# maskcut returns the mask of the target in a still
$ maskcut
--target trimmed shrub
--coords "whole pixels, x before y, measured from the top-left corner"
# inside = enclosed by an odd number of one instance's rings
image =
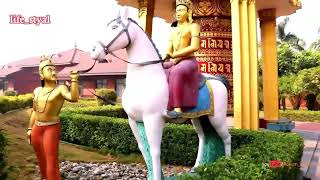
[[[11,96],[1,96],[0,99],[0,113],[4,113],[11,110],[28,107],[32,107],[33,100],[32,95],[33,94],[25,94],[27,95]]]
[[[65,108],[61,111],[68,113],[72,113],[83,114],[101,116],[105,116],[112,117],[123,118],[127,119],[128,118],[126,113],[122,107],[121,105],[114,105],[116,106],[110,105],[105,105],[101,106],[89,107],[71,108]]]
[[[66,101],[64,103],[63,108],[71,109],[72,108],[80,108],[89,107],[93,107],[97,106],[97,103],[95,99],[89,99],[83,100],[85,99],[79,99],[77,103]]]
[[[214,179],[238,179],[287,179],[289,180],[298,178],[300,171],[300,162],[304,146],[302,137],[293,133],[284,134],[286,133],[268,132],[259,132],[240,130],[232,130],[231,132],[233,140],[235,136],[235,132],[245,135],[250,135],[253,139],[251,143],[244,145],[237,149],[233,149],[232,157],[228,158],[224,157],[209,165],[199,167],[197,170],[198,175],[196,176],[183,175],[179,179]],[[280,161],[284,164],[280,167],[273,167],[269,165],[272,160]]]
[[[100,89],[96,89],[96,95],[105,99],[108,100],[115,102],[116,102],[117,96],[115,91],[111,89],[101,88]],[[96,98],[96,99],[98,106],[107,105],[108,103],[104,101],[97,97]]]
[[[232,129],[230,132],[232,136],[232,156],[228,158],[221,158],[211,165],[199,168],[199,179],[211,179],[216,176],[216,179],[246,179],[251,178],[258,179],[289,178],[296,177],[299,172],[299,167],[283,167],[273,169],[265,165],[271,160],[278,160],[288,163],[298,163],[299,165],[303,150],[303,139],[298,135],[294,133],[289,133],[267,132]],[[111,150],[111,152],[127,154],[134,153],[140,153],[138,149],[137,144],[126,119],[78,114],[76,113],[61,113],[62,132],[61,136],[63,140],[73,143],[89,146],[94,148]],[[193,166],[196,159],[198,144],[198,138],[196,133],[191,125],[185,125],[169,124],[164,129],[161,150],[161,155],[163,163]],[[186,176],[184,178],[191,178]]]
[[[1,133],[1,130],[0,133],[0,179],[6,179],[7,177],[6,165],[5,158],[5,147],[7,143],[5,136]]]
[[[17,91],[11,91],[7,90],[9,91],[4,91],[4,95],[7,96],[17,96]]]
[[[320,122],[320,111],[316,111],[298,110],[290,110],[282,111],[282,110],[278,112],[280,112],[280,116],[283,117],[287,118],[294,121],[305,121],[316,122]]]

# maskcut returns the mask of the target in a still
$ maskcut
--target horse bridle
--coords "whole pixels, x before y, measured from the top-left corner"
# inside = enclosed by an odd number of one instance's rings
[[[165,60],[157,60],[141,62],[137,63],[128,61],[124,59],[119,57],[113,53],[113,52],[109,50],[109,47],[125,32],[127,36],[128,42],[128,43],[126,46],[126,48],[131,45],[131,38],[128,29],[130,24],[132,20],[130,19],[128,19],[128,24],[126,25],[121,21],[121,17],[119,15],[119,17],[109,22],[108,25],[114,21],[118,22],[117,23],[117,24],[121,24],[123,28],[112,41],[111,40],[107,46],[105,46],[102,41],[98,41],[99,45],[103,48],[105,53],[108,54],[110,54],[115,57],[127,63],[132,64],[143,66],[148,65],[160,63],[164,61]]]

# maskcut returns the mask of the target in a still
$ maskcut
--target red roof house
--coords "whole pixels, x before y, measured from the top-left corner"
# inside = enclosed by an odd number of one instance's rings
[[[79,49],[75,48],[58,53],[52,58],[58,72],[58,83],[62,84],[69,80],[70,70],[78,70],[84,72],[79,75],[79,84],[80,94],[82,97],[87,96],[92,96],[91,92],[98,88],[110,88],[116,90],[117,94],[121,95],[125,85],[126,68],[127,64],[124,62],[110,55],[106,55],[107,62],[101,63],[96,62],[90,58],[90,54]],[[0,66],[0,95],[3,95],[6,90],[16,91],[19,94],[32,93],[34,89],[40,85],[40,79],[38,71],[38,67],[40,60],[40,54],[39,56],[28,58],[13,62],[3,66]],[[120,50],[115,52],[116,55],[124,59],[128,59],[125,50]]]

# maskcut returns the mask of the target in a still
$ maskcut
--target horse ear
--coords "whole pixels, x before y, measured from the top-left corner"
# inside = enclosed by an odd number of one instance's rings
[[[129,14],[128,6],[127,8],[126,6],[122,8],[120,13],[121,19],[128,20]]]

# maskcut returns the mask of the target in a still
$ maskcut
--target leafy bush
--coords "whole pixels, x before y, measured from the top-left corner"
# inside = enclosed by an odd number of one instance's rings
[[[4,96],[0,97],[0,113],[4,113],[11,110],[28,107],[32,107],[33,99],[31,94],[25,94],[27,95],[11,96]]]
[[[303,140],[299,135],[292,133],[264,132],[233,129],[230,132],[232,136],[232,156],[229,158],[222,158],[218,160],[213,164],[206,167],[199,168],[200,179],[206,179],[206,177],[217,177],[217,179],[243,179],[247,179],[246,177],[254,177],[257,179],[280,177],[286,176],[291,177],[296,176],[299,170],[297,167],[286,167],[275,169],[270,169],[264,165],[271,160],[280,160],[287,163],[299,163],[303,152]],[[138,149],[137,144],[126,119],[69,113],[61,113],[62,132],[61,136],[63,140],[74,143],[89,146],[94,148],[111,150],[111,152],[128,154],[133,153],[140,153]],[[169,124],[164,128],[161,152],[162,162],[169,164],[175,164],[192,166],[196,158],[198,143],[198,138],[196,133],[192,126],[186,125]]]
[[[79,101],[75,103],[73,102],[65,101],[63,107],[64,108],[76,108],[91,107],[97,106],[97,103],[95,99],[89,99],[83,100],[85,99],[79,99],[81,100],[77,100]]]
[[[5,158],[4,160],[5,154],[5,147],[7,143],[7,142],[4,135],[3,135],[0,130],[0,179],[5,179],[7,178],[6,165]]]
[[[114,106],[110,105],[105,105],[101,106],[97,106],[74,108],[68,108],[68,107],[63,109],[63,112],[67,112],[81,114],[93,115],[100,116],[105,116],[112,117],[123,118],[127,119],[128,118],[126,113],[122,107],[123,106],[118,105]]]
[[[96,89],[96,95],[105,99],[108,100],[115,102],[116,102],[117,96],[115,91],[111,89],[101,88],[100,89]],[[108,103],[104,101],[97,97],[96,98],[96,99],[98,106],[107,105]]]
[[[15,91],[11,91],[7,90],[9,91],[4,91],[4,95],[7,96],[17,96],[17,92]]]
[[[298,110],[287,110],[285,111],[278,111],[280,112],[280,116],[283,117],[287,118],[294,121],[305,121],[316,122],[320,122],[320,111],[316,111]]]
[[[234,150],[231,157],[228,158],[224,157],[219,159],[211,165],[203,166],[199,167],[197,170],[198,175],[192,177],[188,175],[181,176],[180,179],[214,179],[238,179],[289,179],[287,180],[295,179],[299,176],[300,170],[300,162],[304,145],[303,140],[299,135],[292,133],[289,134],[273,132],[265,132],[238,130],[232,130],[231,132],[233,139],[235,135],[235,131],[243,135],[248,135],[253,138],[251,143],[243,145],[239,148]],[[287,164],[277,168],[271,167],[269,163],[273,160],[277,160]]]

